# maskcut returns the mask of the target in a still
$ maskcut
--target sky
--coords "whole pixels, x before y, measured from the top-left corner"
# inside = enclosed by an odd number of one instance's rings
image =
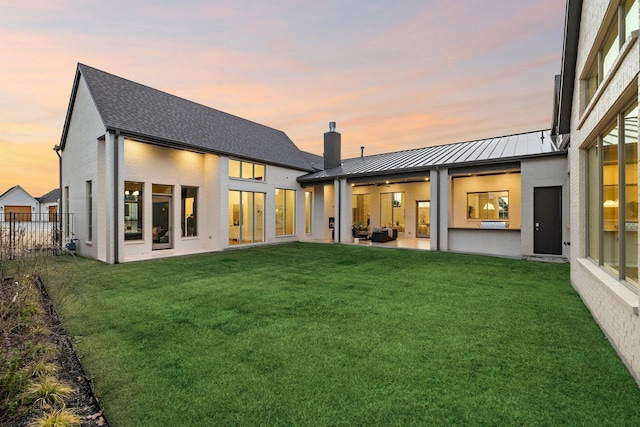
[[[82,63],[128,79],[284,131],[299,148],[322,156],[324,135],[333,120],[342,136],[342,158],[357,157],[364,145],[365,155],[500,136],[551,128],[554,75],[560,73],[565,5],[565,0],[395,0],[326,0],[320,1],[260,0],[125,0],[0,0],[0,194],[18,184],[36,198],[58,186],[58,159],[53,148],[60,140],[77,64]]]

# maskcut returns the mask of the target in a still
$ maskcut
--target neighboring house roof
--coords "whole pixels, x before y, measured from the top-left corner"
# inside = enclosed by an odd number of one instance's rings
[[[57,188],[52,190],[44,195],[38,198],[37,199],[39,203],[54,203],[59,201],[60,197],[60,190],[61,189]]]
[[[19,190],[23,192],[30,197],[34,198],[31,195],[19,185],[15,185],[4,192],[5,193],[0,194],[0,199],[1,199],[10,193],[16,190]]]
[[[564,154],[553,142],[550,137],[550,130],[545,130],[473,141],[421,148],[343,160],[341,166],[335,168],[306,175],[298,178],[298,182],[318,182],[338,178],[349,178],[398,174],[421,171],[426,171],[436,167],[465,166],[481,165],[512,162],[525,158],[558,154]]]
[[[76,91],[80,80],[80,76],[84,77],[99,114],[107,131],[118,131],[124,135],[151,143],[200,152],[207,152],[289,167],[304,171],[314,171],[312,161],[322,164],[322,157],[301,152],[284,132],[148,87],[79,63],[60,145],[64,149]]]

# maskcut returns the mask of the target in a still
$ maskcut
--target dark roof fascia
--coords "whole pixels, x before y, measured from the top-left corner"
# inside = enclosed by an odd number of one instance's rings
[[[16,185],[10,188],[0,195],[0,198],[4,197],[6,195],[12,191],[15,190],[19,189],[26,193],[27,195],[35,200],[36,200],[32,195],[19,185]]]
[[[495,164],[491,164],[476,166],[467,166],[456,168],[449,168],[447,173],[451,176],[463,176],[467,175],[490,174],[498,172],[515,172],[521,170],[521,164],[519,160],[514,162]]]
[[[244,159],[263,164],[267,164],[264,160],[252,158],[245,156],[241,156],[235,153],[230,153],[217,150],[208,150],[203,148],[190,145],[171,140],[165,140],[160,138],[147,135],[139,134],[124,130],[112,127],[108,127],[106,131],[114,133],[119,132],[122,136],[139,142],[166,148],[177,149],[188,151],[200,154],[212,154],[226,156],[232,158]],[[318,172],[310,168],[306,169],[296,167],[282,163],[270,162],[269,165],[284,167],[289,169],[298,170],[304,172]]]
[[[298,181],[298,182],[302,188],[306,188],[310,187],[319,186],[319,185],[326,186],[324,185],[330,186],[334,185],[334,180],[332,179],[327,180],[326,177],[325,179],[321,179],[306,181]]]
[[[361,183],[370,182],[372,178],[379,177],[389,178],[391,177],[395,180],[399,180],[419,178],[423,178],[430,175],[430,171],[435,168],[426,168],[428,169],[420,168],[422,169],[417,169],[411,172],[394,173],[384,174],[373,174],[368,176],[360,175],[356,177],[348,177],[347,180],[348,183]]]
[[[71,93],[66,114],[59,146],[61,150],[64,150],[68,133],[69,124],[70,124],[73,106],[74,105],[78,87],[80,78],[80,71],[77,67],[75,75]]]
[[[64,150],[66,143],[67,136],[70,123],[79,85],[81,79],[80,78],[82,74],[79,62],[76,67],[76,72],[73,83],[72,90],[68,106],[63,127],[63,130],[59,146],[59,150]],[[96,104],[93,98],[93,94],[89,90],[93,102],[95,107]],[[101,115],[99,114],[100,118],[104,126],[104,122]]]
[[[15,185],[7,190],[1,194],[0,193],[0,198],[4,197],[6,195],[13,190],[21,186],[17,185]]]
[[[572,131],[570,127],[576,72],[576,67],[578,46],[583,0],[567,0],[562,60],[561,76],[558,113],[558,117],[555,120],[556,126],[551,132],[555,135],[568,134]]]

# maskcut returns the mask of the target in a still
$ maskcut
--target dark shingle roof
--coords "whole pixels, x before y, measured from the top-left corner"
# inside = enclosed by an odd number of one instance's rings
[[[60,198],[60,190],[61,189],[57,188],[52,190],[44,195],[38,198],[37,199],[39,203],[48,203],[57,202]]]
[[[523,158],[564,153],[552,142],[549,131],[545,130],[473,141],[414,149],[343,160],[341,166],[331,169],[312,173],[297,179],[301,182],[316,182],[328,180],[340,177],[356,177],[394,174],[418,171],[426,171],[435,167],[475,165],[512,162]]]
[[[312,159],[321,164],[321,157],[301,152],[284,132],[148,87],[79,63],[70,106],[71,110],[80,74],[84,78],[107,131],[119,131],[125,135],[180,148],[232,156],[309,171],[316,170],[311,166]],[[70,119],[70,112],[68,112],[61,143],[64,148],[68,123]]]

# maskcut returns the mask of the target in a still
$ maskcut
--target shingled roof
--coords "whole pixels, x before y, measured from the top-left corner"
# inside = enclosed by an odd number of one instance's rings
[[[387,175],[426,171],[438,167],[453,167],[506,163],[526,158],[559,154],[564,154],[551,139],[549,130],[539,131],[479,140],[400,151],[343,160],[341,165],[335,168],[308,174],[298,178],[299,182],[305,183],[320,182],[340,178],[350,178]]]
[[[60,145],[64,149],[66,143],[67,131],[78,85],[81,77],[85,80],[96,107],[107,131],[118,131],[123,135],[162,145],[196,151],[238,157],[270,164],[279,165],[310,172],[315,170],[311,163],[322,164],[322,157],[300,151],[284,132],[157,90],[82,64],[78,64],[74,85]]]

